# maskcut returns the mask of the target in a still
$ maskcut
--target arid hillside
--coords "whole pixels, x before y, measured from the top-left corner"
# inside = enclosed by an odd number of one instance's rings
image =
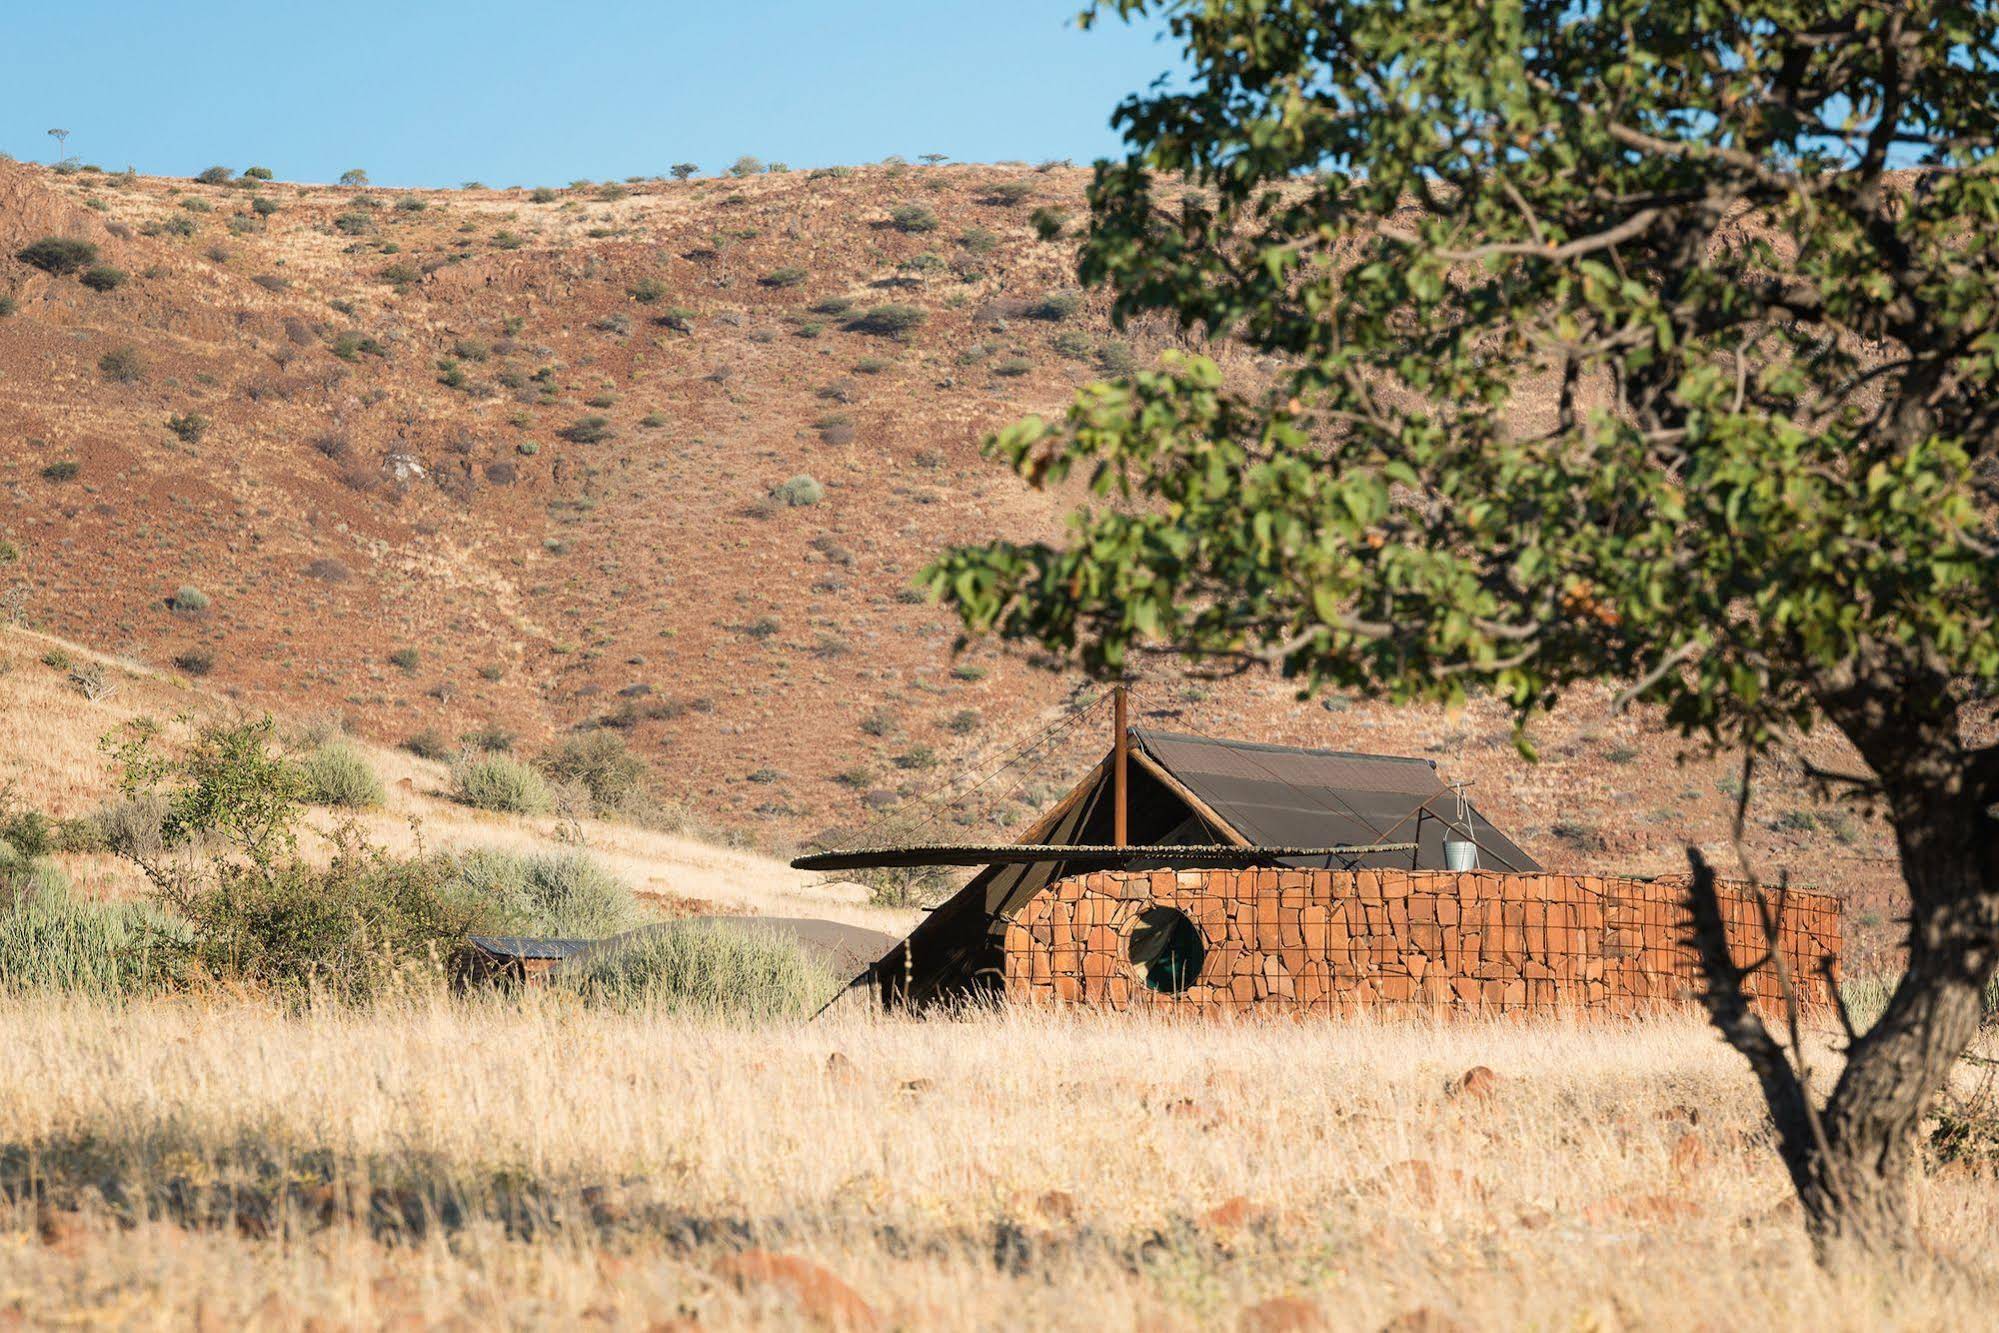
[[[1025,412],[1058,408],[1075,384],[1152,359],[1165,333],[1109,329],[1101,295],[1076,293],[1072,266],[1086,173],[1021,166],[897,167],[527,190],[412,191],[135,177],[0,166],[0,612],[290,715],[331,711],[377,742],[501,729],[529,749],[572,727],[617,727],[654,766],[663,791],[770,847],[872,818],[960,771],[979,772],[1082,695],[1077,681],[983,646],[954,657],[952,624],[910,589],[912,575],[947,540],[1059,532],[1060,499],[1033,494],[977,451],[980,434]],[[1300,705],[1279,682],[1189,683],[1155,670],[1140,682],[1141,722],[1218,734],[1429,756],[1548,863],[1642,872],[1673,869],[1688,838],[1727,858],[1733,763],[1694,755],[1595,695],[1543,724],[1539,765],[1516,758],[1502,711],[1477,703],[1459,715],[1337,699]],[[1781,772],[1753,805],[1748,849],[1760,870],[1851,892],[1862,935],[1893,915],[1893,852],[1877,822],[1818,804]],[[1006,825],[1073,779],[1099,735],[1076,728],[984,818]],[[48,237],[87,241],[95,255],[31,250]]]

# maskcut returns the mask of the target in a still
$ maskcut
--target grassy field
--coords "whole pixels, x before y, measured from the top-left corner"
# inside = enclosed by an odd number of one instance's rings
[[[1179,1025],[1019,1011],[932,1023],[853,1017],[758,1027],[592,1009],[555,997],[290,1011],[256,1001],[154,1001],[114,1008],[64,998],[0,1001],[0,1324],[283,1327],[532,1325],[979,1328],[1302,1328],[1303,1300],[1331,1327],[1375,1329],[1421,1309],[1472,1328],[1843,1328],[1979,1326],[1999,1301],[1999,1189],[1962,1168],[1933,1171],[1917,1187],[1929,1258],[1913,1270],[1828,1277],[1812,1264],[1740,1062],[1691,1018],[1597,1025]],[[1475,1064],[1501,1076],[1482,1097],[1451,1088]]]

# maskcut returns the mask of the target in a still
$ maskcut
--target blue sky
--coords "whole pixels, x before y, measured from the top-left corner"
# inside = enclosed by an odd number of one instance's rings
[[[1116,103],[1175,64],[1175,49],[1150,30],[1105,21],[1086,33],[1074,23],[1083,0],[671,0],[308,2],[304,0],[69,0],[0,5],[0,44],[12,53],[0,92],[0,151],[42,162],[57,156],[47,128],[69,128],[68,153],[106,168],[185,176],[210,165],[269,165],[281,179],[326,181],[355,166],[383,185],[538,184],[664,173],[673,162],[694,161],[711,174],[744,153],[802,168],[940,151],[957,160],[1076,158],[1081,163],[1120,149],[1107,120]]]

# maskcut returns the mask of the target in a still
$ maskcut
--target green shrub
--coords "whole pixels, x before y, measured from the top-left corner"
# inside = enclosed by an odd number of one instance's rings
[[[597,939],[630,928],[638,919],[636,902],[629,888],[590,857],[576,852],[518,855],[490,848],[464,853],[455,860],[455,884],[467,897],[460,902],[491,928],[514,934]]]
[[[642,304],[653,304],[666,296],[669,290],[666,284],[656,276],[644,275],[637,279],[628,290],[632,299]]]
[[[50,236],[36,241],[17,252],[17,259],[52,275],[61,276],[80,271],[96,263],[99,257],[95,244],[80,239]]]
[[[414,673],[420,664],[421,655],[418,649],[411,647],[405,647],[390,652],[388,659],[390,663],[405,673]]]
[[[1114,376],[1130,375],[1137,367],[1137,356],[1128,343],[1116,340],[1107,340],[1098,348],[1097,365],[1107,374]]]
[[[1062,210],[1047,206],[1042,206],[1035,209],[1030,216],[1030,222],[1040,239],[1044,241],[1052,241],[1060,238],[1066,226],[1067,216]]]
[[[274,179],[274,173],[268,167],[258,166],[250,166],[244,170],[242,174],[245,179],[264,181],[270,181]]]
[[[386,796],[384,784],[360,751],[348,742],[335,740],[322,744],[305,756],[300,765],[306,780],[306,799],[312,803],[350,809],[371,809],[381,806]]]
[[[669,170],[671,175],[675,181],[684,181],[699,171],[699,165],[691,163],[684,162],[673,164]]]
[[[78,280],[89,289],[100,292],[109,292],[123,285],[127,280],[127,275],[123,270],[107,265],[96,265],[86,270]]]
[[[916,203],[908,203],[897,206],[890,211],[890,222],[897,230],[911,234],[927,233],[936,229],[939,221],[930,207]]]
[[[339,185],[351,187],[369,184],[369,174],[363,169],[356,168],[344,171],[338,179]]]
[[[905,304],[893,303],[874,307],[851,320],[848,327],[855,331],[885,336],[902,336],[926,323],[927,313],[920,308]]]
[[[768,272],[759,279],[761,285],[774,288],[785,288],[800,285],[810,276],[807,270],[797,266],[784,266]]]
[[[764,167],[761,160],[751,155],[742,155],[728,169],[727,174],[732,177],[741,178],[763,173]]]
[[[60,483],[71,481],[79,475],[80,467],[78,461],[65,459],[49,463],[40,470],[40,474],[43,479],[51,482]]]
[[[44,864],[25,874],[26,890],[10,894],[0,890],[0,993],[51,992],[111,1000],[157,987],[170,974],[173,956],[184,943],[185,928],[148,903],[93,901],[76,895],[58,871]],[[10,878],[5,865],[0,863],[0,883]]]
[[[983,195],[984,202],[1000,206],[1010,207],[1022,203],[1034,193],[1035,188],[1032,183],[1025,181],[1010,181],[996,184],[988,188]]]
[[[997,234],[986,228],[980,227],[972,227],[959,236],[959,243],[968,253],[978,256],[990,254],[998,248],[1000,240]]]
[[[542,775],[532,767],[498,752],[488,752],[462,761],[453,767],[453,796],[461,802],[477,808],[506,813],[539,814],[548,812],[553,798]]]
[[[156,792],[142,792],[102,805],[87,818],[97,825],[107,851],[132,859],[141,859],[154,857],[164,848],[163,825],[168,813],[168,797]]]
[[[647,774],[645,762],[631,752],[625,740],[614,733],[599,730],[566,737],[541,755],[537,767],[555,782],[580,784],[588,793],[597,811],[608,813],[629,805],[643,797]]]
[[[212,672],[214,665],[214,657],[210,651],[199,647],[187,649],[173,657],[172,662],[175,667],[191,677],[204,677]]]
[[[184,585],[175,591],[169,600],[169,605],[172,610],[185,614],[198,614],[209,609],[211,605],[211,599],[201,590],[190,585]]]
[[[106,352],[99,358],[98,367],[101,374],[107,381],[124,384],[134,383],[144,379],[146,372],[145,363],[136,349],[128,345],[121,345]]]
[[[446,761],[456,753],[456,749],[444,734],[434,728],[426,728],[405,739],[402,748],[420,758],[435,761]]]
[[[234,173],[227,167],[216,165],[204,170],[193,178],[199,183],[209,185],[224,185],[230,183]]]
[[[812,313],[833,316],[847,314],[852,308],[854,303],[850,298],[836,296],[823,298],[812,303],[807,309]]]
[[[802,474],[786,480],[771,491],[772,498],[790,507],[810,506],[818,503],[824,498],[824,488],[817,480],[807,475]]]
[[[1012,356],[999,361],[992,368],[994,374],[1005,377],[1017,377],[1029,373],[1033,368],[1033,363],[1030,359],[1020,356]]]
[[[251,200],[250,205],[252,211],[256,216],[266,218],[275,214],[280,207],[276,200],[266,197],[259,197]]]
[[[0,318],[9,317],[16,313],[18,309],[18,301],[11,295],[0,295]]]
[[[599,415],[591,415],[583,418],[555,432],[563,439],[580,444],[594,444],[610,438],[613,434],[607,418]]]
[[[206,417],[196,412],[188,412],[171,416],[166,423],[169,430],[176,436],[188,444],[197,444],[205,433],[210,423]]]
[[[1081,297],[1078,293],[1064,291],[1050,293],[1029,306],[1025,313],[1027,317],[1052,322],[1057,322],[1070,318],[1081,306]]]
[[[561,985],[577,992],[587,1001],[622,1010],[665,1010],[756,1021],[810,1016],[836,993],[842,981],[789,937],[763,928],[689,921],[650,928],[585,955],[557,974]]]

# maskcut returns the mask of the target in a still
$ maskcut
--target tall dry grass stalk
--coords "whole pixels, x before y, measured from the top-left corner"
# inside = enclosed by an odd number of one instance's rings
[[[296,1325],[310,1312],[365,1326],[398,1319],[645,1326],[683,1310],[714,1326],[791,1326],[806,1318],[781,1290],[738,1290],[713,1275],[724,1253],[748,1241],[812,1258],[839,1273],[891,1324],[914,1328],[1232,1327],[1246,1305],[1277,1294],[1308,1295],[1338,1328],[1372,1328],[1419,1306],[1482,1328],[1970,1327],[1999,1307],[1999,1194],[1985,1177],[1939,1173],[1919,1188],[1929,1258],[1915,1270],[1828,1276],[1811,1265],[1753,1090],[1737,1059],[1691,1018],[1603,1024],[1195,1025],[1017,1011],[928,1023],[867,1018],[754,1028],[595,1010],[552,996],[286,1013],[253,1004],[0,1000],[0,1176],[23,1195],[32,1176],[42,1197],[0,1212],[0,1303],[30,1320]],[[272,1220],[215,1211],[216,1199],[254,1199],[289,1182],[308,1205]],[[1447,1085],[1474,1064],[1503,1076],[1489,1097],[1452,1096]]]

